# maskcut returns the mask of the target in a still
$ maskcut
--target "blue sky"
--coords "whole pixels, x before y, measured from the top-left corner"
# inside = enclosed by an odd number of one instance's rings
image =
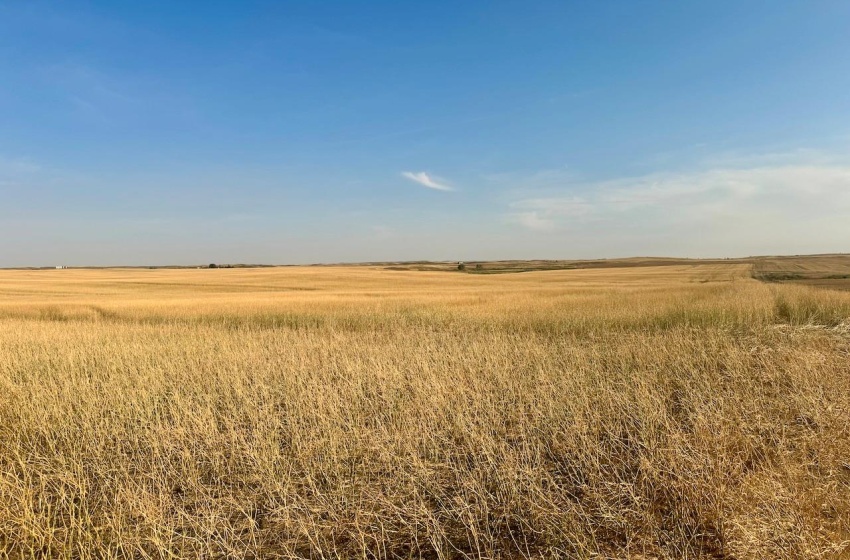
[[[418,259],[583,258],[642,255],[719,256],[850,251],[850,3],[842,1],[584,2],[60,2],[0,1],[0,266],[160,264],[223,262],[296,263]]]

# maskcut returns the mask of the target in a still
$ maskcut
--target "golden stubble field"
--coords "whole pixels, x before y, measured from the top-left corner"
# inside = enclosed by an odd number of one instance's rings
[[[0,558],[849,558],[850,543],[850,293],[752,280],[748,264],[694,264],[487,275],[383,270],[377,267],[304,267],[257,269],[0,271]]]

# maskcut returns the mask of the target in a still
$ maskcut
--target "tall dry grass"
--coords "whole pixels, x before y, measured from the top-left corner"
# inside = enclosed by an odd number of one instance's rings
[[[850,294],[765,284],[749,279],[746,267],[717,265],[566,271],[492,276],[334,268],[246,270],[1,272],[0,282],[0,558],[338,558],[847,558],[850,544]]]

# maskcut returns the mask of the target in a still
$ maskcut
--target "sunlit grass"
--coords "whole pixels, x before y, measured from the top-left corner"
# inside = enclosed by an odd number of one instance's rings
[[[850,338],[850,294],[755,282],[744,265],[712,265],[480,275],[339,268],[159,271],[10,271],[0,273],[0,546],[8,557],[250,557],[513,558],[517,557],[834,558],[847,553],[850,540]]]

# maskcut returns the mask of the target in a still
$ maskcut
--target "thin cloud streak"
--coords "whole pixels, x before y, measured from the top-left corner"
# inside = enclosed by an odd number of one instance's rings
[[[406,178],[425,187],[436,190],[443,191],[452,191],[455,189],[449,185],[442,179],[430,176],[425,172],[416,172],[405,171],[401,175]]]
[[[659,213],[653,219],[667,221],[673,216],[687,216],[693,220],[710,222],[712,218],[733,216],[743,218],[768,214],[790,221],[804,209],[816,209],[827,215],[838,209],[846,210],[850,205],[850,166],[832,165],[779,165],[742,169],[720,169],[678,174],[657,174],[584,185],[574,185],[569,190],[583,193],[527,198],[511,202],[514,221],[531,229],[550,230],[576,225],[614,221],[622,223],[640,223],[648,212]]]
[[[850,228],[846,216],[850,215],[850,162],[832,161],[825,165],[816,157],[811,162],[799,161],[742,167],[723,167],[675,173],[659,173],[598,182],[578,182],[566,176],[562,187],[528,192],[508,203],[507,221],[543,237],[537,239],[566,240],[578,246],[592,248],[595,253],[717,255],[810,253],[846,250],[846,241]]]

